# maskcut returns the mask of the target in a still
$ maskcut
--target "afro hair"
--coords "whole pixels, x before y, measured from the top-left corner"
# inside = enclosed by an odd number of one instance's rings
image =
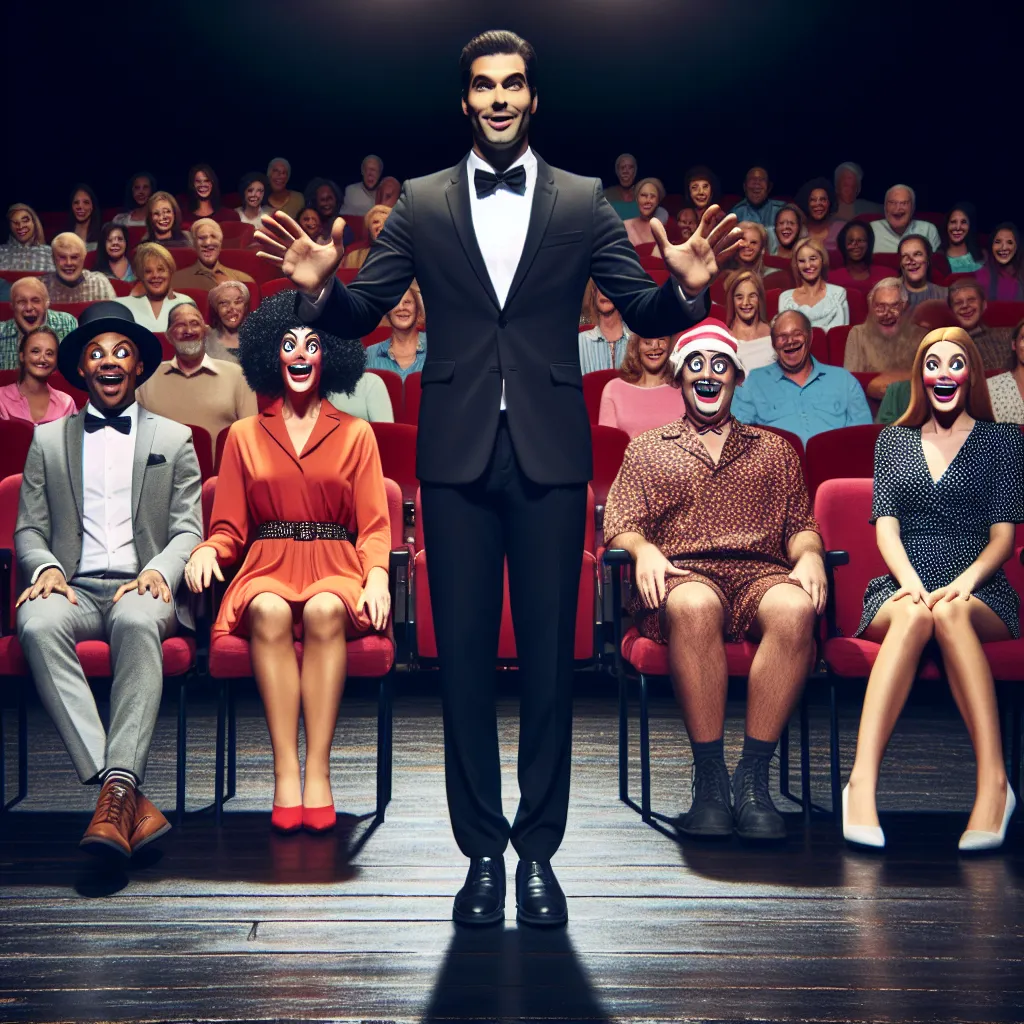
[[[299,292],[289,289],[266,298],[246,318],[239,332],[239,361],[247,383],[255,393],[274,398],[283,397],[285,388],[280,367],[280,345],[285,332],[296,327],[307,327],[298,314]],[[346,340],[317,329],[322,348],[322,372],[319,389],[322,395],[334,392],[352,394],[365,369],[366,360],[364,348],[360,340]]]

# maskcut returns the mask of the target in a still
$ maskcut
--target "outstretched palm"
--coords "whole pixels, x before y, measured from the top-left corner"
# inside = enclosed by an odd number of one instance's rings
[[[737,251],[742,240],[735,215],[729,214],[716,224],[715,220],[721,213],[720,207],[712,205],[705,212],[697,229],[689,239],[680,245],[669,243],[664,226],[654,217],[650,223],[653,236],[666,267],[688,296],[695,297],[711,283],[727,260]]]
[[[272,216],[262,216],[262,227],[253,234],[261,246],[257,256],[279,265],[283,276],[289,278],[299,290],[311,295],[318,295],[340,265],[344,251],[343,237],[345,222],[341,217],[334,220],[329,243],[320,244],[312,240],[293,218],[279,210]]]

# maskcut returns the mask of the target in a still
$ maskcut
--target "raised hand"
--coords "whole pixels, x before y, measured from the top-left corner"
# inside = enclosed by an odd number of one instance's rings
[[[340,265],[344,252],[343,236],[345,225],[344,218],[336,218],[332,226],[330,243],[320,244],[311,239],[292,217],[279,210],[272,216],[262,216],[262,228],[255,231],[254,237],[260,244],[258,256],[280,266],[281,273],[295,284],[297,289],[313,297],[317,297]]]
[[[650,224],[653,237],[666,267],[688,297],[694,298],[706,288],[717,275],[725,262],[737,251],[742,239],[736,216],[731,213],[716,224],[716,220],[721,214],[720,206],[712,205],[705,212],[697,229],[689,239],[680,245],[672,245],[669,241],[664,227],[657,218],[652,218]]]

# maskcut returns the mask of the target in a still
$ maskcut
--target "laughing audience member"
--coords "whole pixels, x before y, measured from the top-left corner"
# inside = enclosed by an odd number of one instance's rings
[[[631,333],[623,322],[619,312],[612,302],[600,290],[592,279],[588,283],[583,302],[583,314],[585,322],[596,325],[579,333],[578,338],[581,368],[583,373],[620,368],[625,354],[626,345]]]
[[[696,211],[698,223],[707,209],[712,205],[718,202],[721,193],[717,175],[706,165],[695,165],[688,170],[685,181],[687,194]]]
[[[624,223],[629,240],[634,247],[655,242],[649,223],[655,218],[665,195],[665,187],[658,178],[645,178],[635,186],[635,191],[638,216],[627,219]],[[656,246],[651,255],[660,255]]]
[[[635,199],[635,185],[638,168],[637,160],[632,154],[622,153],[617,158],[614,165],[617,183],[605,189],[603,195],[623,220],[638,216],[638,211]]]
[[[672,344],[669,338],[646,339],[633,334],[628,342],[618,377],[609,381],[602,390],[598,424],[623,429],[631,438],[646,431],[678,419],[682,414],[683,408],[679,385],[668,362]]]
[[[20,369],[19,350],[24,337],[36,328],[47,326],[60,341],[78,325],[76,318],[69,313],[51,310],[48,292],[39,277],[26,277],[15,282],[11,290],[10,300],[14,318],[0,322],[0,370]]]
[[[262,216],[273,214],[273,209],[266,204],[266,195],[269,190],[269,182],[265,175],[257,171],[250,172],[243,176],[239,183],[239,193],[243,204],[235,209],[241,221],[259,228]]]
[[[772,183],[765,168],[756,166],[749,169],[744,180],[743,190],[744,198],[730,212],[737,216],[738,221],[754,221],[766,229],[773,227],[776,214],[785,204],[784,200],[769,198],[772,190]]]
[[[676,222],[681,243],[687,241],[697,229],[699,224],[696,211],[691,205],[684,205],[679,211],[676,216]]]
[[[898,184],[889,188],[885,195],[884,218],[870,223],[875,237],[874,253],[896,253],[901,239],[906,236],[916,234],[924,237],[935,251],[940,247],[940,240],[936,227],[927,221],[914,219],[916,204],[916,194],[908,185]]]
[[[137,400],[143,408],[172,420],[201,427],[209,433],[212,445],[211,457],[215,457],[217,436],[235,421],[257,413],[257,398],[246,383],[242,371],[236,362],[211,358],[205,347],[207,327],[195,305],[183,304],[172,309],[168,316],[167,336],[175,351],[174,357],[159,364],[155,373],[138,389]]]
[[[116,298],[112,285],[104,273],[85,270],[86,246],[79,236],[72,232],[63,232],[55,237],[51,247],[55,272],[43,275],[40,280],[46,288],[52,302],[56,304],[99,301]]]
[[[837,238],[837,249],[843,266],[837,269],[830,269],[830,281],[849,290],[854,288],[865,293],[879,281],[892,275],[892,269],[872,262],[874,237],[869,225],[854,221],[844,225]]]
[[[350,250],[345,253],[341,264],[342,268],[358,268],[362,266],[369,254],[372,244],[378,237],[383,229],[392,208],[384,205],[375,205],[364,216],[364,228],[367,239],[366,243]]]
[[[239,220],[238,213],[221,205],[221,192],[217,175],[209,164],[197,164],[191,168],[188,175],[186,192],[188,219],[193,221],[203,218],[213,219],[218,222],[235,221]]]
[[[292,217],[297,217],[304,205],[304,198],[301,192],[287,189],[288,184],[292,171],[290,162],[282,157],[272,158],[268,165],[266,175],[270,186],[266,198],[266,204],[272,212],[280,210]]]
[[[147,172],[138,172],[130,177],[126,183],[122,212],[117,214],[113,219],[114,223],[126,226],[142,226],[146,224],[149,200],[156,189],[156,184],[154,176]]]
[[[348,185],[345,189],[340,209],[342,214],[346,216],[352,215],[365,216],[376,203],[376,190],[382,174],[383,162],[379,156],[370,153],[361,161],[361,181]]]
[[[792,278],[799,283],[796,288],[782,292],[779,299],[779,311],[798,310],[808,317],[812,326],[827,330],[834,326],[849,324],[849,311],[845,288],[827,283],[829,260],[824,245],[813,239],[806,239],[797,246],[792,257]]]
[[[95,251],[99,241],[102,224],[102,215],[98,200],[92,188],[85,184],[79,184],[72,190],[69,215],[66,231],[76,234],[86,246],[87,251]]]
[[[910,234],[901,239],[898,249],[901,277],[908,305],[911,310],[920,303],[929,300],[946,300],[947,288],[936,284],[931,280],[931,262],[932,250],[926,238],[920,235]]]
[[[996,226],[992,234],[986,263],[975,275],[985,290],[988,301],[1006,301],[1017,302],[1024,301],[1024,256],[1020,244],[1020,234],[1016,226],[1008,221]]]
[[[862,388],[854,376],[843,368],[819,363],[811,354],[812,325],[802,311],[792,310],[777,314],[771,325],[772,344],[777,357],[777,363],[750,371],[741,387],[736,389],[732,412],[741,422],[787,430],[799,436],[804,443],[814,434],[847,426],[871,423],[871,413]]]
[[[145,242],[137,247],[133,261],[133,268],[136,276],[143,287],[143,294],[120,297],[118,301],[128,308],[137,323],[153,332],[166,332],[168,315],[175,306],[185,303],[194,305],[194,300],[187,295],[175,293],[172,287],[172,280],[176,271],[176,265],[170,252],[159,243]]]
[[[396,373],[405,381],[409,374],[421,372],[426,359],[427,345],[427,333],[418,330],[417,324],[423,317],[422,301],[416,287],[409,287],[397,305],[386,314],[386,319],[393,332],[390,337],[369,347],[366,353],[366,369],[386,370]]]
[[[801,209],[793,203],[787,203],[777,212],[773,229],[769,234],[769,254],[789,259],[794,255],[796,243],[806,236],[805,218]]]
[[[397,178],[390,176],[386,176],[380,180],[375,196],[375,205],[380,205],[393,208],[401,194],[401,183]]]
[[[128,255],[128,247],[127,228],[121,224],[111,222],[104,225],[101,231],[94,267],[95,271],[110,278],[126,282],[134,282],[135,278]]]
[[[855,162],[844,162],[837,166],[834,173],[834,180],[836,199],[836,216],[842,221],[851,221],[859,215],[881,213],[883,208],[880,204],[860,198],[863,171]]]
[[[947,301],[958,326],[967,332],[974,342],[987,371],[1013,368],[1016,362],[1011,346],[1012,331],[1008,328],[987,326],[983,321],[988,306],[981,283],[972,278],[961,278],[953,281],[948,288]]]
[[[751,369],[772,364],[776,358],[767,316],[765,291],[761,277],[750,271],[738,271],[727,279],[724,300],[726,315],[726,324],[732,336],[738,341],[741,360],[746,368]]]
[[[172,285],[176,288],[191,288],[209,291],[216,285],[228,280],[240,281],[250,284],[254,283],[254,279],[246,273],[226,267],[220,262],[223,240],[223,230],[217,222],[208,218],[202,218],[192,224],[192,234],[198,259],[189,266],[175,273]]]
[[[181,210],[175,198],[166,192],[160,191],[152,194],[148,205],[144,241],[156,242],[165,247],[191,247],[193,243],[191,234],[182,228]]]
[[[22,337],[18,352],[18,380],[0,388],[0,420],[16,419],[35,424],[46,423],[62,418],[75,412],[77,407],[70,395],[49,386],[48,379],[56,369],[59,340],[52,328],[45,324],[33,329]]]
[[[837,237],[844,223],[834,215],[836,201],[831,185],[826,178],[818,177],[804,184],[797,194],[795,201],[804,214],[808,237],[817,241],[825,248],[835,248]]]
[[[851,372],[880,373],[891,371],[902,371],[909,374],[920,340],[926,332],[916,325],[908,315],[901,280],[890,276],[877,283],[867,297],[868,317],[865,323],[853,326],[848,335],[844,356],[844,367]]]
[[[9,232],[8,241],[0,247],[0,270],[21,271],[50,271],[53,267],[52,251],[46,242],[43,228],[39,217],[31,207],[22,203],[15,203],[8,208],[7,217]]]
[[[208,294],[208,301],[210,330],[205,339],[207,353],[214,359],[238,360],[239,331],[250,311],[251,296],[248,288],[244,283],[236,281],[225,281],[211,289]]]
[[[960,202],[954,206],[947,217],[944,232],[944,251],[951,273],[974,273],[984,265],[984,253],[975,229],[976,211],[972,203]]]

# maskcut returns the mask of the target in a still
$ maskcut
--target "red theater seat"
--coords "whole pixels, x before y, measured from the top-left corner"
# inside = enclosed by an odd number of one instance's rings
[[[244,249],[252,243],[255,230],[255,226],[239,219],[226,221],[220,223],[223,233],[223,252],[236,252]]]
[[[856,325],[864,323],[867,317],[867,304],[866,295],[858,289],[847,289],[847,299],[850,317],[850,325]]]
[[[405,379],[404,386],[404,396],[402,416],[402,422],[418,426],[421,395],[421,372],[410,373]]]
[[[629,434],[615,427],[592,424],[591,430],[594,470],[591,486],[596,507],[602,510],[606,502],[609,490],[617,475],[630,440]]]
[[[188,295],[195,304],[204,320],[208,322],[208,290],[193,288],[177,288],[173,290],[178,294]]]
[[[387,389],[395,423],[404,423],[403,417],[404,405],[404,390],[402,377],[396,372],[386,370],[366,369],[366,373],[374,374],[383,380]]]
[[[417,427],[403,423],[392,423],[376,422],[371,425],[376,438],[383,471],[385,476],[397,482],[401,490],[403,501],[414,502],[419,484],[416,474],[416,457]]]
[[[827,362],[831,365],[842,366],[844,362],[845,349],[848,336],[852,325],[841,325],[830,328],[827,334],[827,347],[828,357]]]
[[[364,347],[368,347],[390,338],[393,333],[393,329],[388,323],[377,327],[368,334],[363,336],[361,340]]]
[[[846,427],[823,432],[813,436],[807,442],[805,456],[805,470],[807,486],[812,500],[821,484],[826,480],[841,478],[872,478],[874,469],[874,449],[878,436],[885,427],[881,424],[867,424]]]
[[[296,288],[289,278],[274,278],[262,284],[260,289],[262,298],[264,299],[281,291],[290,289],[294,290]]]
[[[604,369],[583,374],[583,395],[590,423],[594,425],[598,424],[601,398],[604,388],[608,382],[619,377],[619,371],[614,369]]]
[[[0,479],[22,473],[34,433],[33,423],[14,419],[0,420]]]
[[[186,424],[192,432],[194,447],[199,465],[202,480],[206,481],[215,475],[213,440],[205,428],[191,424]]]
[[[225,267],[245,273],[251,277],[261,286],[265,283],[280,278],[280,265],[259,257],[255,250],[242,248],[236,249],[222,249],[220,260]]]
[[[1024,317],[1024,302],[993,301],[988,304],[984,316],[985,324],[991,327],[1015,327]]]

